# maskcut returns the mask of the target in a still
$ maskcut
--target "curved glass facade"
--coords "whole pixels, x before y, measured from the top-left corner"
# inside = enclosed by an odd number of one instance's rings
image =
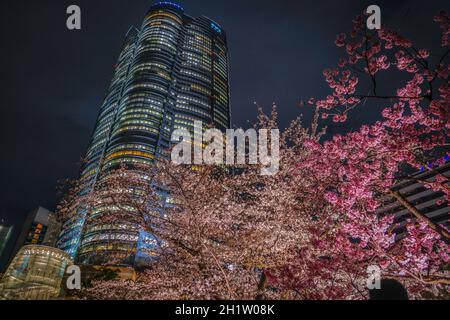
[[[164,157],[170,144],[171,131],[178,128],[186,128],[193,133],[199,133],[205,128],[194,128],[194,121],[202,121],[205,127],[211,125],[223,131],[230,126],[230,116],[227,45],[225,33],[217,23],[205,17],[192,18],[184,13],[184,9],[177,4],[169,2],[160,2],[153,5],[147,13],[140,28],[131,28],[128,32],[107,95],[101,108],[91,142],[86,155],[87,161],[82,169],[81,176],[87,187],[83,192],[90,192],[95,184],[105,178],[110,170],[122,164],[151,163],[158,157]],[[66,222],[58,244],[60,248],[77,257],[78,263],[93,264],[98,263],[103,253],[123,253],[123,264],[134,265],[141,255],[152,255],[152,250],[156,245],[156,239],[126,221],[114,225],[101,223],[99,219],[94,219],[104,210],[112,210],[105,202],[105,208],[99,207],[87,209],[77,208],[77,213],[71,220]]]
[[[61,292],[61,283],[65,273],[66,268],[73,263],[70,255],[61,250],[51,247],[36,245],[28,245],[21,248],[13,259],[4,275],[0,284],[0,294],[2,298],[7,299],[35,300],[52,299],[57,298]]]

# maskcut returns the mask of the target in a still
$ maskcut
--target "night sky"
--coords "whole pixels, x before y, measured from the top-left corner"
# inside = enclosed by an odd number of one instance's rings
[[[99,107],[106,92],[126,32],[132,24],[139,26],[153,0],[28,0],[2,0],[0,5],[1,41],[1,102],[0,217],[15,226],[17,236],[21,223],[29,211],[40,205],[51,210],[55,209],[57,181],[66,178],[76,178],[80,159],[89,142]],[[218,22],[226,30],[228,38],[233,125],[248,128],[248,120],[255,120],[254,100],[269,110],[273,102],[278,104],[282,126],[305,110],[298,107],[300,101],[313,96],[322,97],[329,92],[323,79],[322,70],[335,65],[341,53],[334,45],[336,33],[350,31],[352,19],[370,4],[378,4],[382,11],[382,23],[399,31],[416,42],[418,46],[433,49],[440,43],[439,27],[432,22],[433,15],[441,9],[450,9],[447,1],[430,0],[426,1],[356,1],[210,0],[179,1],[185,8],[186,13],[192,16],[205,15]],[[66,27],[66,8],[72,4],[80,5],[82,13],[82,31],[69,31]],[[374,112],[366,110],[356,115],[346,126],[356,127],[374,117]],[[342,130],[332,127],[331,132]]]

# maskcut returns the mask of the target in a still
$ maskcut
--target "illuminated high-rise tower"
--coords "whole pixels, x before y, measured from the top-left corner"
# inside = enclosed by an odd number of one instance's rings
[[[86,161],[81,170],[81,178],[89,183],[83,192],[89,192],[104,172],[123,164],[150,163],[156,158],[163,156],[170,143],[171,133],[174,129],[183,128],[194,131],[194,121],[198,120],[222,130],[230,127],[230,116],[227,45],[225,32],[217,23],[203,16],[194,19],[186,14],[180,5],[170,2],[158,2],[150,7],[140,28],[133,27],[129,29],[108,91],[100,110],[93,135],[86,154]],[[79,213],[65,223],[57,246],[76,258],[78,263],[95,263],[95,255],[99,252],[130,252],[128,264],[134,264],[142,243],[151,236],[138,230],[120,225],[101,225],[84,223],[91,210],[79,209]]]

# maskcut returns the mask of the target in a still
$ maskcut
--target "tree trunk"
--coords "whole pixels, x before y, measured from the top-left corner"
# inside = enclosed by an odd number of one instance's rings
[[[267,277],[263,271],[261,275],[260,280],[258,286],[258,292],[255,298],[255,300],[262,300],[264,299],[264,295],[263,293],[266,287],[267,283]]]

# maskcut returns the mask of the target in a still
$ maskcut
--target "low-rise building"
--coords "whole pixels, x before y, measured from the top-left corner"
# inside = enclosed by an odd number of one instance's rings
[[[73,264],[71,257],[65,252],[56,248],[46,246],[34,245],[26,245],[19,250],[7,269],[0,282],[0,298],[11,300],[41,300],[56,299],[62,296],[64,291],[62,285],[63,280],[67,267]]]

